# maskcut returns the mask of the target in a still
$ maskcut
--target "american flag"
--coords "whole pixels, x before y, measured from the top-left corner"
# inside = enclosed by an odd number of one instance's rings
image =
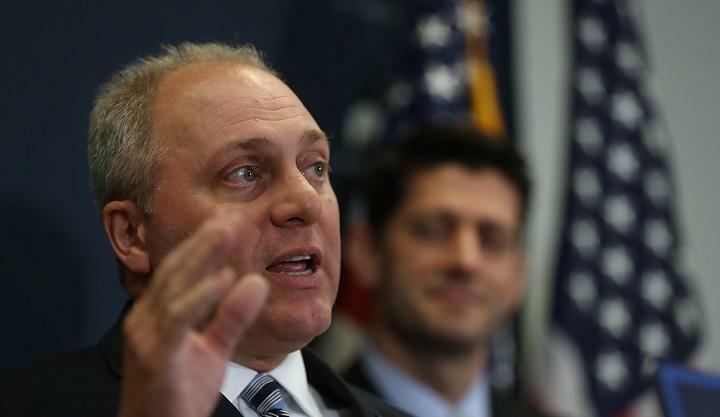
[[[555,293],[553,316],[555,325],[575,343],[580,353],[590,397],[599,416],[608,416],[623,410],[651,385],[660,361],[684,361],[698,344],[701,335],[700,310],[687,284],[673,202],[675,194],[668,160],[669,142],[656,108],[648,95],[648,60],[635,19],[635,2],[619,0],[574,0],[573,29],[574,53],[569,173],[565,218]]]
[[[473,124],[490,137],[502,137],[506,134],[504,120],[499,103],[495,77],[490,60],[490,38],[492,26],[492,12],[488,9],[493,4],[480,0],[419,0],[413,2],[413,15],[410,20],[412,25],[407,38],[397,77],[389,89],[386,99],[388,118],[386,137],[396,138],[406,130],[419,125],[438,124]]]

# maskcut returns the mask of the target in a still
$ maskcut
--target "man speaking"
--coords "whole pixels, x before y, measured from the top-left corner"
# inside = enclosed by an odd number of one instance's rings
[[[93,184],[105,231],[120,266],[123,284],[131,300],[118,324],[93,347],[69,354],[5,381],[0,400],[0,415],[65,416],[171,416],[175,417],[228,416],[390,416],[403,414],[345,385],[318,359],[301,349],[328,327],[339,280],[340,250],[338,204],[327,175],[330,158],[328,139],[301,102],[250,47],[232,47],[216,44],[183,44],[127,66],[102,87],[92,110],[88,151]]]

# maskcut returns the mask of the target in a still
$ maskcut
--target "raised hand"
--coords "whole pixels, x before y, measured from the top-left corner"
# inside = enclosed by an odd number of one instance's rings
[[[268,285],[261,276],[251,275],[239,279],[227,264],[239,235],[241,218],[237,215],[225,213],[216,216],[206,222],[189,238],[172,251],[162,262],[154,274],[146,290],[126,317],[124,324],[125,340],[123,381],[119,416],[124,417],[202,417],[210,415],[216,403],[228,360],[244,332],[254,320],[267,297]]]

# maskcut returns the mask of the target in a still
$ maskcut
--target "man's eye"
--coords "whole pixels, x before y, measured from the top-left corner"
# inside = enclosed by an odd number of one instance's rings
[[[432,221],[419,221],[411,225],[411,229],[414,234],[418,237],[422,239],[429,240],[439,240],[444,238],[448,233],[448,227],[440,222]]]
[[[243,166],[232,171],[224,178],[231,182],[242,184],[245,184],[257,181],[259,177],[256,172],[256,168],[249,166]]]
[[[314,178],[321,179],[325,178],[328,173],[328,166],[325,162],[319,161],[314,163],[306,168],[305,175],[309,175]]]
[[[497,253],[501,253],[506,251],[510,248],[511,244],[510,239],[505,236],[498,233],[488,233],[481,236],[481,242],[483,249],[490,252]]]
[[[502,256],[507,254],[517,247],[517,240],[514,233],[501,227],[489,225],[487,226],[483,226],[479,232],[479,237],[482,248],[485,251],[489,254]]]

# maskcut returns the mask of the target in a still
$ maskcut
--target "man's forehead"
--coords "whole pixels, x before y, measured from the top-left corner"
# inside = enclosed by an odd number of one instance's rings
[[[490,168],[472,169],[456,163],[449,163],[418,171],[410,177],[405,190],[403,204],[407,206],[424,207],[428,209],[457,209],[467,213],[479,208],[490,209],[511,220],[514,212],[519,220],[520,200],[520,194],[513,184],[498,171]]]
[[[275,101],[285,99],[297,99],[293,92],[280,80],[266,71],[246,64],[226,63],[216,64],[193,64],[179,69],[171,73],[161,81],[158,94],[179,97],[204,98],[223,102],[227,100],[245,100],[249,103],[256,101]]]
[[[279,122],[296,119],[304,122],[297,125],[300,132],[317,128],[317,124],[299,99],[284,83],[264,70],[240,64],[209,66],[194,65],[179,70],[171,74],[161,83],[157,98],[154,104],[154,124],[156,128],[164,125],[191,131],[201,129],[203,134],[230,129],[229,133],[238,126],[251,124],[256,121]]]
[[[518,193],[511,181],[500,171],[491,167],[469,167],[457,162],[452,161],[416,169],[409,177],[406,186],[406,190],[422,191],[428,186],[446,185],[440,191],[447,189],[467,187],[480,187],[488,185],[499,188],[506,188],[514,193]]]

